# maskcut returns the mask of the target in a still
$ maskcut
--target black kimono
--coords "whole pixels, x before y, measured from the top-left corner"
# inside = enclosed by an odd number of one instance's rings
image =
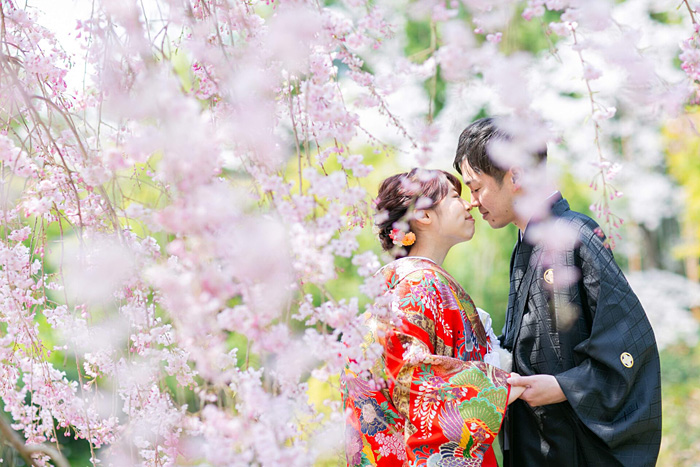
[[[654,335],[642,306],[603,241],[596,233],[597,224],[587,216],[570,210],[568,203],[558,194],[552,209],[552,218],[558,226],[566,225],[578,232],[578,243],[563,251],[551,252],[546,245],[529,243],[530,226],[514,251],[511,261],[511,286],[503,346],[513,352],[513,371],[523,375],[554,374],[568,401],[534,408],[522,400],[515,401],[508,409],[504,428],[506,440],[502,439],[505,466],[623,466],[638,467],[655,465],[659,450],[661,434],[661,394],[659,357]],[[557,229],[544,230],[556,236]]]

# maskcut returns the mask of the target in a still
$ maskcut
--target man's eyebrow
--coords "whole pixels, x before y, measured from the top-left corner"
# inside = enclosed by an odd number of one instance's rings
[[[468,186],[472,184],[471,183],[475,180],[471,179],[466,179],[465,177],[464,182],[464,184]]]

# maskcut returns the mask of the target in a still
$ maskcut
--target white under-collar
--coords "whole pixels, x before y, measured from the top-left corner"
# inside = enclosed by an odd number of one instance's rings
[[[406,259],[410,258],[417,259],[423,259],[432,262],[437,265],[437,263],[433,260],[427,257],[419,256],[405,256],[401,258],[398,259]]]

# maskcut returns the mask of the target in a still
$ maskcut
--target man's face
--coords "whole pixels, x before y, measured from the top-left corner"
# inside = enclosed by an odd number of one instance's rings
[[[514,205],[516,187],[513,182],[511,170],[506,173],[501,184],[494,177],[481,173],[476,173],[464,159],[461,166],[464,182],[471,192],[472,206],[477,207],[484,220],[493,228],[498,229],[516,221]]]

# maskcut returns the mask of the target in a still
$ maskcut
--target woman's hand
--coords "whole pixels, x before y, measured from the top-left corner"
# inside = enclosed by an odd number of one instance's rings
[[[514,401],[518,399],[527,388],[526,386],[517,386],[511,385],[511,386],[507,403],[509,405]],[[520,375],[516,373],[511,373],[511,377],[515,376],[519,377]]]

